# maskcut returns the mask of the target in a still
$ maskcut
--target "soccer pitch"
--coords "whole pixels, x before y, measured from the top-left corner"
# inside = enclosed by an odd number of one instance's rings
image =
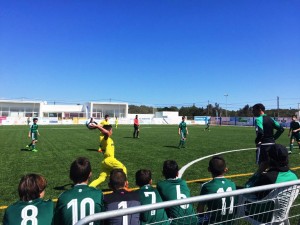
[[[132,125],[119,125],[117,129],[114,128],[112,137],[115,144],[115,157],[127,166],[129,184],[130,188],[135,188],[135,172],[140,169],[146,168],[152,171],[154,185],[163,177],[161,172],[164,160],[171,159],[176,160],[181,168],[200,158],[205,158],[185,168],[182,178],[187,181],[193,196],[198,194],[201,181],[205,178],[210,178],[207,168],[210,155],[222,152],[229,169],[227,175],[238,185],[244,185],[250,174],[256,170],[254,149],[246,150],[241,149],[254,148],[255,131],[253,127],[212,126],[210,132],[204,130],[204,126],[194,125],[188,125],[189,133],[186,148],[178,149],[179,138],[177,125],[140,125],[140,139],[132,139],[133,129]],[[48,182],[45,198],[57,199],[60,193],[70,188],[69,169],[71,163],[76,157],[83,156],[89,158],[91,162],[93,174],[92,179],[98,178],[99,172],[99,166],[103,158],[102,154],[97,152],[100,131],[96,130],[88,130],[84,125],[44,126],[40,125],[39,129],[40,135],[36,153],[26,150],[25,146],[31,141],[28,137],[28,126],[0,126],[1,162],[0,194],[1,198],[1,222],[5,207],[18,199],[17,187],[21,176],[27,173],[39,173],[45,176]],[[295,168],[298,164],[300,151],[295,147],[294,154],[290,155],[290,167]],[[277,142],[286,146],[290,145],[286,130]],[[104,191],[108,190],[107,180],[98,187]],[[295,172],[300,175],[296,167]]]

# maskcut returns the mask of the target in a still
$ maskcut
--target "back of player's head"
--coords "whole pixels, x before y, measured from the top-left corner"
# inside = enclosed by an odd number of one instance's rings
[[[253,111],[265,111],[265,107],[262,103],[258,103],[256,104],[252,107]]]
[[[80,157],[73,161],[70,167],[70,172],[69,176],[72,181],[76,184],[80,183],[85,182],[89,179],[91,172],[91,166],[90,162],[87,158],[83,157]]]
[[[136,183],[139,187],[143,187],[142,186],[150,184],[150,183],[152,179],[152,174],[150,170],[144,169],[140,169],[142,170],[138,170],[135,175]]]
[[[164,160],[163,169],[163,175],[164,175],[166,179],[172,178],[176,178],[178,175],[179,168],[177,162],[173,160],[166,160],[165,162]]]
[[[122,169],[113,169],[110,173],[109,186],[112,190],[116,190],[124,188],[126,184],[127,179],[126,175]]]
[[[281,167],[288,166],[288,151],[286,147],[280,144],[276,144],[272,146],[271,147],[271,148],[268,153],[269,153],[270,162],[270,166],[273,167]]]
[[[215,178],[215,176],[219,176],[223,175],[226,171],[226,163],[223,157],[219,156],[214,156],[210,159],[209,164],[209,170],[212,174]]]
[[[28,174],[23,176],[20,181],[18,188],[19,196],[21,201],[28,201],[40,198],[40,194],[44,191],[47,185],[47,182],[45,178],[41,175],[32,173],[33,174]]]
[[[104,125],[103,128],[108,131],[112,130],[112,125]]]
[[[182,120],[185,120],[185,116],[182,116]]]
[[[104,118],[107,119],[109,118],[109,115],[107,113]]]

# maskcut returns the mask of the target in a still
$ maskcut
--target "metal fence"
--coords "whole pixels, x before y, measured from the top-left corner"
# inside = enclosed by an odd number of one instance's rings
[[[204,213],[197,213],[189,217],[197,215],[198,219],[197,224],[268,224],[300,224],[300,202],[297,198],[300,186],[300,180],[281,183],[237,190],[233,191],[193,197],[182,199],[163,202],[149,205],[145,205],[129,208],[99,213],[88,216],[77,222],[76,225],[92,224],[93,221],[100,221],[115,217],[119,217],[137,213],[141,213],[145,212],[179,205],[192,204],[196,207],[199,202],[207,202],[219,199],[234,198],[238,200],[233,206],[233,216],[229,218],[226,215],[217,221],[210,221],[210,215],[217,213],[222,214],[223,207],[230,207],[223,204],[222,208],[211,211],[207,211]],[[258,192],[266,192],[264,191],[270,192],[263,198],[258,200],[252,197]],[[181,218],[170,218],[171,224],[176,223],[176,220]],[[194,221],[189,224],[196,224]]]

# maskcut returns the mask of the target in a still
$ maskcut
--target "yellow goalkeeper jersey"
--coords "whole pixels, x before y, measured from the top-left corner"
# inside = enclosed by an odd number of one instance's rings
[[[109,121],[103,120],[99,123],[103,126],[106,125],[110,125]],[[100,142],[101,142],[104,136],[105,135],[100,132]]]
[[[107,139],[103,138],[101,142],[102,151],[104,152],[104,156],[105,158],[109,157],[113,157],[114,158],[115,149],[114,146],[114,140],[113,142],[112,138],[108,137]]]
[[[109,121],[103,120],[99,123],[104,126],[105,125],[110,125]]]

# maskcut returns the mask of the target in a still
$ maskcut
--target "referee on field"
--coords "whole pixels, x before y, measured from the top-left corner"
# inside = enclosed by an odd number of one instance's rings
[[[275,144],[275,140],[279,138],[280,135],[284,132],[284,128],[276,121],[272,118],[268,116],[264,113],[265,109],[264,105],[260,103],[253,105],[253,114],[256,118],[255,121],[256,137],[255,142],[257,148],[256,153],[256,162],[259,166],[258,172],[261,172],[268,168],[268,165],[269,157],[268,153],[271,147],[271,146]],[[274,130],[276,130],[275,134]]]

